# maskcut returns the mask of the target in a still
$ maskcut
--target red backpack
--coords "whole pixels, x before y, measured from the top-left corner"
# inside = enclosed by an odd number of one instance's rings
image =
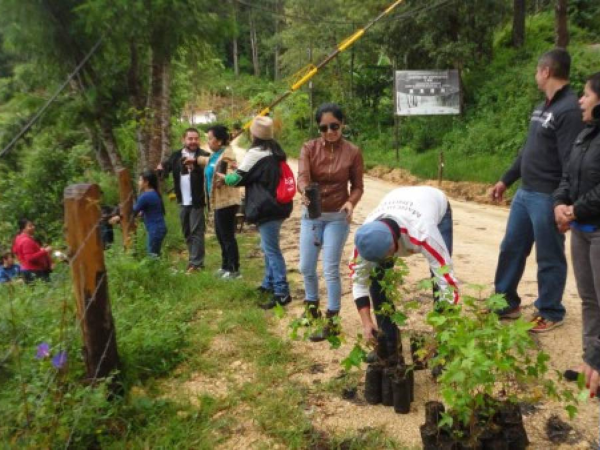
[[[276,192],[276,198],[277,202],[281,204],[285,204],[290,203],[293,199],[296,193],[296,184],[293,172],[287,163],[283,161],[280,161],[280,176]]]

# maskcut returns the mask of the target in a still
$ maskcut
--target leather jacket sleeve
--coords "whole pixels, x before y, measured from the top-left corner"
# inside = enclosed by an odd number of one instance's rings
[[[299,159],[298,164],[298,182],[297,180],[298,190],[303,194],[305,189],[311,182],[310,169],[310,150],[314,147],[314,143],[309,141],[304,144],[301,150]]]
[[[364,171],[364,164],[362,154],[359,150],[356,154],[354,162],[352,165],[350,176],[350,195],[348,201],[350,201],[354,207],[358,204],[363,194],[364,190],[364,183],[363,179]]]

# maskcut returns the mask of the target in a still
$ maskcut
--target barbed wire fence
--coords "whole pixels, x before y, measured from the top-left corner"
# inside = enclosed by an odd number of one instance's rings
[[[54,352],[60,356],[57,365],[52,365],[37,377],[42,380],[40,392],[32,398],[23,366],[23,339],[31,331],[26,323],[19,323],[15,306],[15,294],[17,287],[11,283],[7,284],[9,330],[12,336],[6,352],[0,361],[0,368],[13,360],[19,387],[26,428],[30,429],[35,419],[35,414],[45,403],[50,394],[56,392],[58,398],[52,398],[57,412],[63,407],[66,391],[62,382],[70,360],[74,342],[82,337],[87,374],[87,381],[93,386],[101,379],[112,376],[118,365],[118,355],[116,345],[116,334],[108,301],[108,277],[104,262],[104,248],[101,241],[99,229],[103,220],[100,214],[99,197],[100,193],[97,185],[84,184],[67,187],[65,191],[65,200],[69,189],[74,196],[70,206],[65,209],[66,232],[69,245],[69,270],[61,271],[58,277],[53,277],[51,286],[41,282],[37,288],[50,287],[37,301],[48,305],[58,296],[62,297],[57,343],[53,343]],[[92,336],[94,329],[88,322],[92,315],[98,314],[98,307],[109,309],[102,312],[103,320],[106,314],[110,315],[110,329],[105,336]],[[84,396],[73,421],[66,444],[69,448],[89,396]],[[74,296],[77,301],[79,311],[72,327],[68,327],[70,305]],[[99,276],[92,277],[95,285],[91,292],[86,284],[90,278],[84,272],[101,268]],[[135,195],[129,183],[129,192],[121,194],[122,204],[130,202]],[[90,348],[90,341],[94,348],[102,347],[99,356]],[[59,415],[53,417],[53,426],[58,423]],[[124,246],[128,240],[123,229],[123,240]],[[71,244],[77,240],[77,247]],[[99,345],[98,339],[104,340]]]

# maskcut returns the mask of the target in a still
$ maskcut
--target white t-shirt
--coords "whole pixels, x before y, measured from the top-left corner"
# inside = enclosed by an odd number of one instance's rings
[[[398,244],[397,256],[406,256],[416,253],[422,253],[426,258],[441,290],[450,294],[441,298],[455,303],[459,301],[458,282],[453,272],[452,260],[438,227],[447,211],[448,201],[443,192],[435,188],[427,186],[412,186],[394,189],[386,195],[378,206],[367,218],[364,223],[368,223],[383,218],[387,218],[396,222],[400,229]],[[354,299],[369,296],[370,275],[372,268],[378,264],[362,260],[355,248],[350,266],[352,274]],[[446,267],[447,271],[440,268]]]
[[[189,173],[186,175],[180,175],[180,187],[182,199],[182,206],[192,206],[191,178]],[[190,158],[194,157],[194,153],[190,152],[183,148],[182,153],[182,158]]]

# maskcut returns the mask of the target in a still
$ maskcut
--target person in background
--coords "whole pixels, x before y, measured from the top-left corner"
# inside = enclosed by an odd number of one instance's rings
[[[25,282],[29,283],[39,279],[45,281],[49,281],[52,267],[51,254],[52,250],[51,246],[41,247],[34,238],[35,230],[35,226],[33,222],[28,219],[24,218],[18,221],[19,232],[14,241],[12,251],[17,257],[21,265],[21,272]]]
[[[155,172],[151,170],[146,170],[140,176],[138,180],[138,187],[140,194],[134,206],[132,212],[134,216],[142,217],[147,233],[147,253],[154,258],[160,256],[163,241],[167,233],[166,223],[164,218],[165,214],[165,208],[159,191],[158,178]],[[117,223],[121,217],[115,215],[111,220],[112,224]]]
[[[173,174],[175,195],[180,206],[180,218],[182,230],[188,248],[189,258],[187,273],[191,273],[204,268],[205,246],[205,209],[206,203],[204,173],[204,169],[193,162],[200,156],[211,156],[199,147],[200,137],[198,130],[194,128],[189,128],[184,131],[183,140],[184,147],[180,150],[173,152],[169,159],[158,165],[157,170],[162,171],[162,176],[168,176],[169,172]]]
[[[111,220],[114,216],[119,215],[119,207],[113,207],[106,205],[102,205],[101,208],[100,231],[101,240],[103,244],[104,250],[106,250],[111,247],[114,242],[114,233],[113,226]]]
[[[238,244],[235,236],[236,220],[236,214],[241,202],[239,188],[226,185],[219,180],[217,173],[227,174],[235,172],[236,162],[234,151],[228,144],[230,135],[228,129],[221,125],[214,125],[207,130],[207,140],[209,148],[213,153],[209,156],[200,156],[196,159],[196,163],[205,168],[206,193],[209,200],[209,208],[213,209],[215,231],[221,250],[222,259],[221,268],[217,271],[217,275],[224,279],[235,279],[240,277],[240,262]]]
[[[572,232],[571,237],[571,255],[578,291],[582,301],[582,333],[583,353],[600,335],[600,163],[600,71],[589,78],[584,88],[584,93],[579,102],[582,112],[582,117],[587,126],[580,134],[576,140],[559,186],[553,195],[555,220],[560,231],[565,232],[570,228]],[[567,370],[564,374],[568,380],[576,381],[579,374],[578,370]]]
[[[569,87],[571,60],[569,53],[563,49],[555,49],[542,55],[538,62],[535,78],[538,87],[545,95],[545,101],[536,107],[531,117],[527,139],[524,146],[510,168],[491,190],[492,200],[501,201],[505,190],[520,178],[521,184],[512,201],[505,236],[501,244],[494,284],[496,293],[504,294],[509,306],[498,314],[504,319],[515,319],[521,316],[521,299],[517,291],[529,255],[535,242],[536,246],[538,297],[534,304],[537,310],[531,320],[533,327],[529,330],[534,333],[544,333],[562,324],[566,312],[562,302],[567,274],[567,264],[564,249],[564,235],[559,232],[554,219],[552,194],[558,187],[575,139],[583,128],[577,96]]]
[[[20,266],[14,262],[15,254],[9,251],[2,254],[2,266],[0,266],[0,283],[7,283],[20,276],[21,272]]]
[[[270,294],[270,299],[260,306],[264,309],[271,309],[278,305],[286,305],[292,300],[287,279],[286,263],[280,248],[280,233],[283,222],[290,216],[293,208],[293,202],[283,204],[277,203],[276,192],[280,177],[280,162],[286,160],[286,155],[274,138],[273,122],[271,118],[259,116],[254,118],[250,128],[252,139],[252,145],[236,171],[227,175],[216,174],[228,186],[245,186],[246,190],[245,203],[245,215],[247,222],[257,224],[261,239],[261,247],[264,254],[265,264],[265,274],[258,292]]]
[[[452,267],[453,228],[451,207],[444,193],[436,188],[425,186],[415,186],[394,189],[384,197],[378,206],[358,229],[355,235],[355,249],[351,265],[353,284],[353,296],[362,324],[364,338],[370,340],[377,336],[379,353],[383,359],[398,360],[399,330],[389,314],[383,314],[382,311],[394,311],[394,306],[388,297],[382,284],[386,271],[394,267],[394,256],[409,256],[418,252],[427,259],[437,290],[433,301],[459,302],[458,283]],[[374,323],[371,312],[371,300],[373,305],[377,325]]]
[[[298,174],[298,189],[303,195],[303,203],[308,207],[308,200],[304,194],[307,187],[312,183],[317,183],[321,199],[321,217],[310,219],[306,207],[302,213],[300,239],[300,270],[304,278],[305,298],[305,317],[312,319],[320,317],[317,266],[319,255],[322,249],[323,255],[323,273],[327,288],[328,301],[326,315],[327,323],[323,328],[309,337],[312,342],[319,342],[338,332],[338,327],[334,323],[334,318],[340,314],[341,301],[340,261],[348,235],[354,209],[363,195],[363,158],[359,148],[342,137],[342,132],[345,122],[345,115],[338,105],[331,103],[320,105],[315,116],[321,135],[319,138],[306,142],[301,149]]]

